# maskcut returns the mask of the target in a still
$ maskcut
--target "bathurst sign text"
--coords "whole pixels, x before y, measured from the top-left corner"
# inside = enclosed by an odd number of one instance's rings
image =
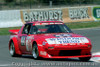
[[[47,10],[43,11],[45,10],[39,11],[41,10],[37,11],[29,10],[31,11],[21,11],[21,19],[26,22],[39,21],[49,21],[53,20],[62,21],[62,11],[60,10]]]

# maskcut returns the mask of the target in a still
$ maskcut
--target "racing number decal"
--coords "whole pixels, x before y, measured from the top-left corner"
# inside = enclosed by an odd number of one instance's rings
[[[29,42],[30,41],[26,40],[26,50],[29,51]]]
[[[26,50],[29,51],[32,49],[31,41],[31,37],[29,36],[22,36],[21,39],[21,46],[26,46]]]
[[[28,36],[26,39],[26,50],[29,51],[32,49],[31,40],[31,36]]]
[[[21,46],[24,46],[25,44],[25,40],[26,36],[22,36],[21,39]]]

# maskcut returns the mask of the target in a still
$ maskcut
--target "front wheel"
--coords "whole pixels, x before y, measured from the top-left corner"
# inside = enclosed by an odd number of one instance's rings
[[[82,57],[84,58],[78,58],[82,61],[89,61],[91,57]]]
[[[34,58],[35,59],[39,59],[39,53],[37,44],[35,43],[33,46],[32,55]]]

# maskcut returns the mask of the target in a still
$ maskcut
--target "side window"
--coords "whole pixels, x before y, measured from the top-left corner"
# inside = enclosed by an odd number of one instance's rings
[[[31,26],[30,24],[26,24],[23,30],[22,34],[29,34]]]
[[[30,33],[31,34],[38,34],[39,32],[38,27],[36,26],[32,26]]]

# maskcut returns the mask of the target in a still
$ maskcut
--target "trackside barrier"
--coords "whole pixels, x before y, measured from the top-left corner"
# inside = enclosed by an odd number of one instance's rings
[[[0,11],[0,28],[12,27],[21,26],[23,24],[20,18],[20,11],[18,10],[9,10],[7,11]]]
[[[100,21],[100,6],[96,6],[98,7],[92,7],[92,13],[95,21]]]
[[[100,21],[100,7],[98,6],[86,6],[88,7],[84,6],[86,7],[74,7],[62,8],[56,9],[58,8],[50,9],[34,9],[18,10],[12,10],[0,11],[0,28],[13,27],[21,26],[26,23],[28,22],[37,21],[55,21],[53,20],[59,21],[63,21],[65,23],[77,22],[90,21]]]
[[[63,9],[63,19],[65,23],[68,22],[77,22],[90,21],[94,21],[92,14],[91,7],[77,7],[79,8],[73,7],[75,8],[71,7],[73,8],[67,8]]]

